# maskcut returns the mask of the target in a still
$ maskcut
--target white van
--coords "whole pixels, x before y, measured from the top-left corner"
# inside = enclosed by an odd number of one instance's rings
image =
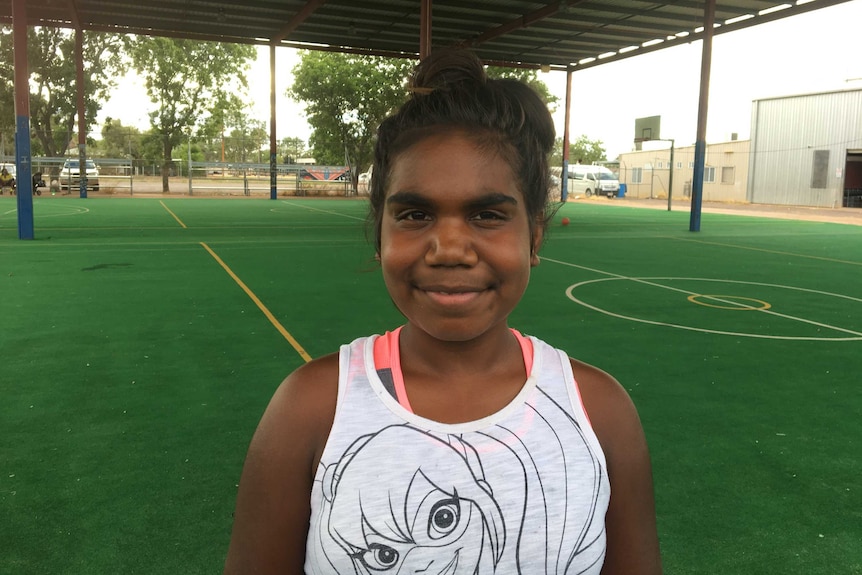
[[[610,198],[617,196],[620,187],[620,183],[616,176],[607,168],[603,166],[574,164],[568,167],[568,194],[582,194],[589,198],[593,195],[604,195]]]

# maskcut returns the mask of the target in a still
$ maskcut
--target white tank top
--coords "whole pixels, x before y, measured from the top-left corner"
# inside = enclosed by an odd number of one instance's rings
[[[441,575],[482,574],[599,574],[605,554],[605,517],[610,494],[604,455],[583,407],[567,354],[533,337],[533,369],[519,394],[501,411],[471,423],[446,424],[419,417],[401,406],[385,387],[374,369],[372,335],[341,347],[337,404],[333,425],[316,472],[311,497],[311,514],[305,561],[305,574],[409,574]]]

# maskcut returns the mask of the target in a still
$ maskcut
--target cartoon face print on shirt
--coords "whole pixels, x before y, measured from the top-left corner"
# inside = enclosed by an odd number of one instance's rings
[[[421,572],[430,575],[459,575],[494,571],[505,545],[505,531],[502,515],[490,489],[482,476],[476,455],[470,447],[453,436],[448,436],[450,443],[409,426],[395,425],[357,440],[339,461],[328,468],[324,477],[324,495],[330,506],[328,529],[330,535],[351,559],[357,574],[390,573],[397,574]],[[381,470],[379,462],[392,460],[392,449],[398,449],[398,466]]]

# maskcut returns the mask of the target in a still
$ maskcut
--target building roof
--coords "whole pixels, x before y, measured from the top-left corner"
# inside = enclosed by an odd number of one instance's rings
[[[0,4],[0,22],[12,23],[12,3],[25,3],[29,25],[79,28],[88,30],[319,49],[418,58],[422,0],[147,0],[12,0]],[[432,48],[456,45],[470,45],[485,63],[569,70],[577,70],[700,39],[704,17],[703,0],[656,2],[644,0],[568,0],[553,2],[510,0],[433,0],[430,28]],[[776,4],[777,0],[716,0],[715,33],[719,34],[849,1],[845,0],[790,0],[785,4]]]

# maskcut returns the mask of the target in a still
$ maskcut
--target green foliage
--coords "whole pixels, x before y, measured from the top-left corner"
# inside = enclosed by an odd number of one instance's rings
[[[296,100],[306,103],[307,122],[313,128],[309,143],[318,164],[343,165],[346,157],[357,177],[359,171],[371,163],[373,148],[373,138],[380,122],[406,99],[405,82],[415,62],[409,60],[313,51],[302,52],[300,63],[293,69],[294,83],[287,93]]]
[[[102,126],[101,133],[102,139],[99,143],[102,157],[117,158],[133,158],[137,159],[141,158],[140,143],[141,135],[140,130],[132,126],[124,126],[120,120],[107,117]]]
[[[313,131],[309,143],[315,158],[319,164],[344,164],[345,155],[357,174],[371,164],[373,149],[373,137],[380,122],[406,100],[406,94],[404,87],[415,62],[411,60],[397,59],[311,51],[302,53],[300,62],[293,71],[294,83],[288,93],[291,97],[306,104],[307,120]],[[558,100],[538,77],[535,70],[488,67],[488,73],[491,77],[520,79],[533,87],[553,111]]]
[[[253,119],[250,115],[250,106],[233,92],[217,94],[216,101],[209,116],[205,118],[196,135],[208,161],[241,162],[251,161],[255,162],[264,161],[260,156],[262,147],[266,148],[266,162],[268,162],[269,153],[268,148],[269,136],[263,121]]]
[[[589,140],[586,135],[580,135],[575,142],[570,142],[569,147],[569,164],[581,163],[586,164],[607,160],[606,155],[606,151],[601,140]],[[562,151],[563,147],[562,138],[556,138],[554,149],[549,159],[550,166],[562,166]]]
[[[77,91],[75,55],[75,33],[64,29],[39,27],[28,29],[28,46],[31,134],[34,139],[32,149],[34,154],[49,156],[62,156],[70,143],[76,145],[74,135],[77,131]],[[83,33],[84,113],[86,125],[92,126],[102,103],[107,100],[111,89],[116,85],[115,79],[126,71],[123,55],[127,39],[123,36],[88,31]],[[14,68],[10,65],[0,70],[0,130],[14,132]],[[13,40],[10,28],[0,26],[0,61],[13,63]]]
[[[157,133],[153,130],[149,130],[142,134],[140,145],[140,149],[141,159],[148,164],[163,164],[163,157],[164,151],[163,136]]]
[[[204,150],[200,143],[194,140],[190,144],[188,140],[184,140],[174,149],[174,157],[180,159],[183,167],[185,171],[183,175],[187,175],[187,161],[189,157],[189,147],[191,147],[191,158],[193,162],[202,162],[206,161],[206,155]]]
[[[174,148],[178,146],[195,127],[224,126],[240,99],[237,94],[247,88],[245,73],[248,68],[248,62],[256,56],[255,48],[249,45],[205,42],[191,40],[142,36],[135,38],[129,49],[134,68],[143,76],[148,95],[157,108],[149,115],[155,138],[147,143],[159,141],[162,147],[162,173],[163,191],[169,191],[168,175]],[[205,123],[207,114],[215,117],[215,122]]]
[[[301,138],[295,137],[285,137],[280,144],[280,150],[282,154],[282,162],[286,164],[294,164],[298,158],[306,157],[307,153],[305,142]]]

